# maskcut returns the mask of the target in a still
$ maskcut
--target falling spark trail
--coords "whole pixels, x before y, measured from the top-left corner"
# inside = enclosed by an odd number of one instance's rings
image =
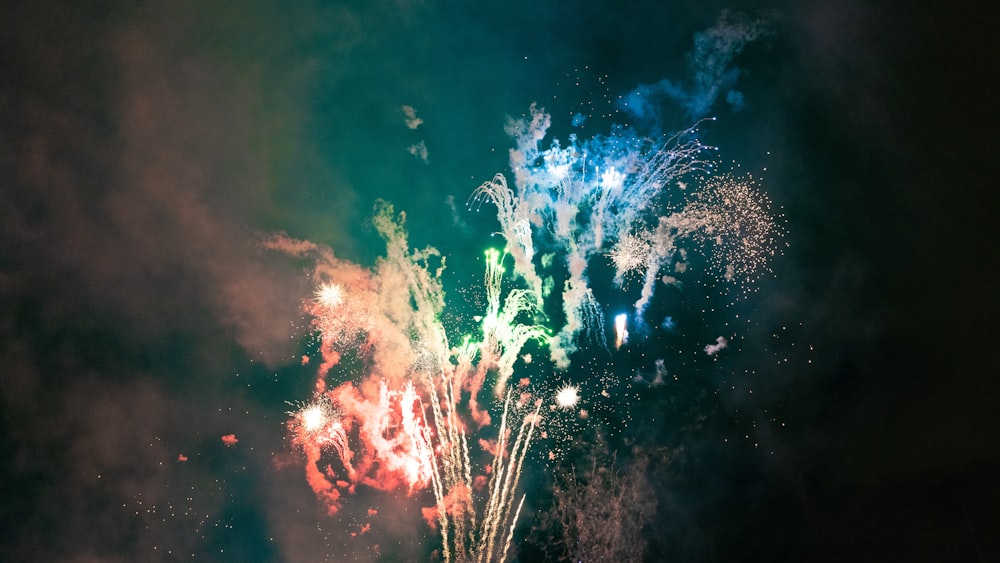
[[[502,463],[502,456],[506,445],[507,415],[511,401],[511,394],[509,390],[504,410],[504,420],[501,424],[500,433],[500,441],[494,461],[494,473],[489,504],[484,517],[485,533],[480,542],[479,560],[483,562],[493,560],[495,549],[501,547],[496,544],[497,536],[501,531],[501,527],[508,522],[512,531],[517,519],[509,521],[513,501],[522,471],[523,465],[540,412],[541,402],[539,402],[532,414],[524,417],[506,464]],[[501,548],[499,555],[502,559],[508,546]]]

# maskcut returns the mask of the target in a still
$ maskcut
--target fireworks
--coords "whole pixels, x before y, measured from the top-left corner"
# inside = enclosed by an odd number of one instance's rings
[[[451,349],[439,316],[444,304],[440,276],[444,265],[435,249],[410,250],[401,214],[396,218],[390,205],[380,204],[375,217],[376,228],[386,241],[387,253],[368,274],[345,268],[323,249],[283,238],[282,247],[305,248],[318,259],[317,275],[324,279],[308,306],[325,360],[317,375],[317,396],[292,414],[288,424],[294,443],[305,455],[307,481],[333,514],[358,485],[384,490],[401,489],[409,493],[431,489],[437,504],[424,510],[441,534],[443,558],[447,561],[504,560],[523,498],[518,489],[522,469],[538,422],[541,400],[532,399],[530,391],[507,389],[506,382],[527,341],[548,342],[548,329],[530,321],[541,314],[532,292],[516,288],[503,295],[504,254],[492,249],[486,252],[487,309],[481,319],[481,340],[466,339],[463,345]],[[466,402],[471,421],[483,428],[493,423],[487,409],[480,408],[479,396],[489,371],[499,374],[495,400],[504,399],[490,472],[472,462],[481,456],[470,448],[466,433],[470,423],[459,415],[460,403]],[[373,373],[358,385],[348,381],[329,390],[326,379],[346,348],[352,348],[375,361]],[[477,502],[473,495],[476,483],[490,476],[485,505]]]
[[[317,405],[312,405],[300,413],[301,421],[303,429],[307,432],[314,432],[323,426],[325,422],[325,417],[321,408]]]
[[[551,246],[543,256],[561,256],[566,278],[560,297],[566,322],[550,342],[550,358],[560,370],[568,367],[570,355],[576,351],[579,334],[593,335],[604,322],[586,274],[592,257],[601,253],[611,259],[615,267],[615,285],[622,286],[628,276],[642,278],[642,289],[633,307],[640,318],[653,297],[663,270],[671,265],[685,244],[710,248],[713,266],[726,281],[752,280],[773,254],[778,235],[767,198],[753,187],[752,181],[735,179],[729,175],[712,175],[713,165],[705,156],[714,149],[697,140],[699,123],[670,137],[641,138],[622,128],[584,142],[572,136],[567,146],[554,139],[548,149],[540,148],[552,120],[544,110],[532,104],[528,117],[508,122],[507,130],[516,144],[509,157],[515,185],[512,189],[500,173],[477,189],[470,200],[477,208],[487,199],[496,205],[501,231],[514,258],[514,274],[527,282],[540,308],[548,296],[540,269],[552,269],[557,262],[544,259],[538,264],[532,259],[543,243]],[[681,187],[672,194],[673,213],[657,214],[657,203],[671,199],[666,193],[673,186]],[[688,186],[703,184],[700,190],[687,190]]]
[[[554,397],[548,411],[573,409],[581,401],[580,386],[565,384],[552,395],[551,387],[522,378],[511,384],[518,359],[528,364],[527,343],[548,348],[552,367],[563,371],[585,335],[606,348],[603,312],[586,275],[591,257],[607,256],[615,266],[615,285],[620,287],[628,275],[644,281],[634,312],[639,323],[662,270],[685,252],[681,244],[695,242],[712,248],[713,263],[726,266],[727,278],[750,274],[762,268],[776,237],[767,202],[750,184],[727,176],[709,177],[701,190],[682,190],[685,200],[660,216],[656,203],[668,186],[697,182],[710,167],[694,128],[664,139],[641,139],[618,132],[583,143],[575,139],[564,149],[557,141],[547,150],[538,149],[550,123],[549,115],[532,105],[530,120],[514,120],[507,126],[517,145],[511,152],[515,189],[499,174],[472,192],[470,207],[493,202],[506,248],[484,252],[485,309],[477,317],[480,330],[453,347],[440,318],[445,305],[442,277],[446,260],[435,248],[410,249],[403,214],[379,202],[372,222],[386,244],[386,254],[369,271],[334,258],[332,251],[306,242],[277,237],[269,246],[316,259],[317,290],[305,307],[319,336],[324,362],[316,374],[315,399],[291,414],[288,424],[294,443],[305,455],[307,481],[332,514],[359,485],[381,490],[432,491],[436,503],[422,512],[440,535],[444,561],[504,561],[525,499],[519,484],[546,397]],[[347,349],[359,354],[367,372],[331,388],[327,380]],[[616,349],[628,342],[627,313],[615,317]],[[553,332],[546,312],[561,306],[563,326]],[[551,270],[560,268],[562,292],[553,292]],[[489,436],[496,426],[496,437],[469,440],[472,433]],[[512,278],[505,278],[508,255],[513,263]]]
[[[502,265],[503,255],[494,249],[488,249],[486,253],[486,270],[484,284],[486,289],[488,305],[487,314],[482,318],[483,344],[489,355],[497,357],[498,378],[495,388],[497,398],[501,397],[507,382],[513,373],[513,364],[518,359],[521,349],[530,339],[544,344],[548,339],[548,329],[541,325],[518,323],[517,318],[538,313],[537,302],[528,291],[520,289],[512,290],[507,296],[501,309],[500,302],[502,277],[505,270]]]
[[[616,271],[615,282],[621,287],[626,277],[638,274],[646,270],[649,262],[649,256],[651,252],[651,244],[647,238],[631,233],[627,233],[620,238],[607,255],[613,262]]]

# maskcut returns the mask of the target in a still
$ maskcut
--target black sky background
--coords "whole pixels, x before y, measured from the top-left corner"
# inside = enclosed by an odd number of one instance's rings
[[[676,444],[674,424],[689,425],[676,466],[657,474],[660,505],[648,559],[694,561],[995,560],[1000,553],[1000,444],[996,414],[998,286],[995,77],[998,48],[985,11],[853,1],[809,3],[595,3],[570,8],[560,3],[392,4],[222,5],[9,2],[0,9],[0,415],[0,561],[254,560],[289,561],[426,557],[418,502],[394,494],[377,501],[362,496],[339,521],[322,515],[284,441],[285,402],[308,398],[309,372],[295,366],[305,331],[298,305],[309,289],[303,266],[263,252],[253,244],[261,233],[281,230],[330,245],[339,255],[369,265],[378,252],[377,237],[364,225],[375,197],[385,197],[407,212],[414,243],[441,246],[458,276],[479,266],[463,256],[481,251],[484,213],[466,215],[467,232],[454,222],[444,197],[454,195],[459,213],[470,190],[507,166],[503,117],[522,113],[532,101],[567,110],[590,92],[567,86],[567,76],[607,76],[611,93],[683,74],[692,34],[713,24],[723,7],[769,16],[774,30],[737,58],[747,108],[737,113],[718,103],[709,140],[749,169],[767,168],[762,184],[786,215],[789,246],[757,293],[731,310],[754,317],[739,350],[687,391],[708,421],[694,426],[681,409],[648,431],[649,441]],[[412,104],[426,123],[414,132],[404,127],[400,105]],[[371,536],[343,537],[369,520],[364,510],[381,502]],[[422,139],[430,149],[427,165],[407,154],[406,147]],[[644,425],[652,415],[643,400],[634,417]],[[218,438],[231,432],[241,440],[229,449]],[[717,399],[697,394],[703,389],[721,389]],[[721,441],[750,431],[754,440]]]

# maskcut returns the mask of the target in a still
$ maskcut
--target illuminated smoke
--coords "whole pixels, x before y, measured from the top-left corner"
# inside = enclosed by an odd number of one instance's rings
[[[417,117],[417,113],[416,109],[408,105],[400,106],[405,116],[405,120],[406,126],[410,129],[416,129],[423,123],[423,119]]]
[[[709,344],[704,347],[704,351],[707,355],[711,356],[716,354],[727,347],[729,341],[724,337],[719,335],[716,339],[715,344]]]
[[[533,262],[534,252],[530,222],[530,209],[522,200],[516,197],[508,187],[505,177],[498,173],[492,180],[479,186],[470,197],[469,206],[478,209],[484,201],[489,200],[497,207],[497,217],[501,227],[500,233],[507,242],[506,251],[513,256],[515,263],[515,274],[523,278],[533,292],[538,302],[542,302],[542,280],[536,273]]]
[[[653,84],[641,84],[620,99],[619,107],[631,115],[658,128],[661,120],[660,109],[666,99],[672,99],[682,106],[690,118],[697,119],[708,115],[720,95],[725,94],[726,100],[735,112],[743,108],[743,94],[734,88],[741,71],[733,65],[734,58],[742,52],[746,46],[768,32],[767,21],[751,19],[740,13],[724,10],[713,27],[694,35],[694,48],[687,55],[690,77],[685,83],[665,79]]]

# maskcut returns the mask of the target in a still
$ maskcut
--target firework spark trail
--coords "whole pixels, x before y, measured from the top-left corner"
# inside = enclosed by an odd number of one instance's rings
[[[442,527],[442,539],[447,551],[453,549],[457,561],[465,561],[468,556],[467,551],[466,534],[471,535],[476,528],[475,511],[471,505],[472,477],[467,438],[453,406],[459,404],[451,377],[443,377],[447,411],[444,427],[448,437],[440,442],[444,460],[444,471],[439,477],[442,484],[441,489],[435,492],[439,521]],[[470,369],[471,363],[463,362],[457,367],[461,370]],[[449,542],[448,529],[454,527],[454,542]],[[462,502],[461,509],[455,510],[455,502]],[[449,499],[453,500],[450,507],[448,502]],[[440,423],[437,429],[442,430]],[[456,499],[459,494],[465,495]],[[446,562],[449,556],[445,554]],[[454,514],[449,514],[450,509]]]
[[[489,485],[490,493],[484,513],[483,521],[484,533],[480,539],[478,551],[481,559],[490,552],[492,545],[492,540],[495,536],[496,516],[499,511],[497,507],[501,502],[500,489],[503,478],[504,465],[502,461],[503,452],[506,446],[507,434],[508,413],[510,408],[512,391],[509,390],[504,405],[499,431],[497,447],[493,462],[493,471]]]
[[[642,214],[650,212],[657,198],[669,184],[694,173],[711,171],[712,161],[701,157],[703,151],[715,149],[699,142],[696,136],[701,123],[712,120],[702,120],[686,130],[676,133],[660,143],[651,139],[641,139],[629,143],[630,148],[625,155],[616,160],[616,165],[602,175],[600,189],[593,191],[600,197],[593,209],[591,223],[597,235],[594,242],[595,250],[603,247],[604,232],[609,232],[610,240],[618,240],[637,225],[642,223]]]
[[[449,424],[445,427],[448,435],[446,439],[448,446],[443,449],[453,455],[447,456],[440,462],[444,464],[444,471],[442,475],[441,465],[437,461],[436,456],[432,456],[432,462],[434,470],[433,479],[433,491],[435,496],[438,524],[442,538],[442,548],[445,561],[449,561],[451,557],[450,529],[447,508],[444,502],[446,491],[451,488],[454,477],[454,468],[455,462],[453,454],[455,447],[450,445],[455,443],[456,438],[454,428]],[[434,382],[430,381],[429,386],[432,390],[432,402],[434,406],[435,425],[440,431],[443,421],[437,395],[433,392]],[[457,529],[455,534],[461,537]]]
[[[400,400],[402,419],[403,435],[410,438],[410,443],[405,444],[409,457],[406,461],[405,469],[409,483],[426,484],[433,471],[433,465],[431,461],[434,457],[429,428],[423,424],[413,407],[416,405],[423,406],[412,382],[408,381],[404,386]]]
[[[515,272],[522,277],[535,294],[538,301],[542,302],[542,281],[535,271],[533,262],[534,248],[531,235],[530,216],[522,200],[516,197],[508,187],[505,177],[501,174],[496,174],[492,180],[484,183],[473,192],[469,200],[470,207],[474,206],[478,209],[484,200],[490,200],[497,208],[497,216],[501,226],[500,233],[507,242],[507,250],[515,259]]]
[[[500,337],[499,332],[502,328],[500,318],[501,294],[504,269],[502,265],[502,254],[495,249],[490,248],[484,253],[486,257],[484,279],[484,286],[486,294],[487,310],[481,322],[483,333],[483,349],[493,353],[498,353],[500,346]]]
[[[503,458],[509,433],[507,427],[508,415],[512,401],[512,393],[509,389],[505,403],[496,453],[494,457],[492,478],[489,486],[491,490],[488,504],[485,510],[483,524],[484,532],[480,540],[478,551],[480,561],[489,561],[496,557],[503,558],[510,544],[503,547],[497,545],[498,534],[502,532],[501,526],[509,525],[512,530],[517,520],[510,521],[511,510],[521,474],[524,460],[528,450],[533,432],[538,420],[541,402],[539,401],[533,413],[524,417],[507,461],[503,463]],[[499,548],[500,552],[495,554],[495,550]]]
[[[645,270],[643,274],[643,283],[639,298],[634,305],[637,318],[641,318],[646,308],[653,297],[656,285],[659,280],[659,272],[672,261],[677,248],[676,243],[677,238],[686,234],[695,229],[696,225],[687,220],[687,217],[681,214],[675,213],[669,216],[660,218],[656,229],[650,236],[650,250],[646,257]]]
[[[604,318],[600,306],[583,276],[583,271],[579,270],[565,281],[562,302],[565,319],[563,327],[554,338],[550,346],[550,357],[557,369],[567,369],[570,364],[570,355],[578,350],[577,341],[581,332],[590,341],[606,349],[606,343],[599,329],[603,328]]]
[[[486,262],[485,262],[484,285],[486,293],[488,308],[483,323],[484,330],[488,332],[492,327],[499,313],[500,305],[500,299],[503,277],[505,270],[502,265],[503,257],[506,256],[506,249],[502,256],[496,249],[490,248],[485,251]],[[486,336],[486,341],[489,342],[489,336]],[[485,319],[491,319],[489,322]]]
[[[439,462],[433,451],[429,452],[433,469],[432,484],[435,497],[437,522],[442,536],[444,560],[465,561],[467,557],[465,535],[471,538],[476,528],[476,516],[471,497],[462,498],[463,508],[457,518],[450,517],[449,509],[454,510],[454,505],[449,506],[448,501],[459,491],[471,491],[472,479],[468,445],[465,433],[453,407],[458,404],[454,379],[460,374],[471,368],[471,347],[463,346],[458,353],[459,363],[454,373],[450,374],[443,371],[434,376],[428,372],[425,379],[430,397],[435,428],[438,433],[441,461]],[[437,394],[440,386],[442,395]]]
[[[518,520],[521,512],[526,495],[522,494],[520,501],[512,519],[508,535],[507,536],[505,544],[500,555],[500,563],[504,563],[509,552],[510,545],[514,536],[515,524]]]
[[[431,455],[430,460],[433,469],[432,476],[432,489],[436,500],[437,516],[438,525],[441,531],[443,542],[442,549],[445,561],[449,561],[451,557],[447,516],[442,501],[444,497],[444,485],[441,474],[441,468],[436,455]],[[437,396],[432,389],[431,396],[431,401],[434,406],[434,414],[436,427],[440,428],[441,413],[440,408],[437,404]]]
[[[500,561],[504,560],[509,550],[510,544],[524,499],[523,495],[514,516],[510,519],[510,512],[514,496],[518,488],[524,461],[529,450],[532,436],[540,418],[541,400],[536,403],[536,409],[532,415],[525,416],[522,422],[522,426],[518,436],[520,449],[516,443],[510,460],[511,464],[517,463],[513,473],[513,482],[509,488],[508,500],[501,504],[504,508],[500,521],[509,523],[509,531],[505,545],[498,554]],[[527,425],[527,435],[522,442],[521,437]]]
[[[497,380],[495,387],[495,393],[499,396],[502,392],[508,380],[513,374],[513,365],[516,361],[523,346],[531,339],[544,344],[550,340],[550,331],[542,325],[528,325],[515,322],[516,317],[523,312],[531,312],[537,310],[533,300],[528,298],[528,293],[514,289],[506,300],[494,335],[499,346],[500,354],[496,360]]]
[[[501,397],[508,381],[513,373],[513,365],[516,361],[520,351],[530,339],[545,344],[548,340],[549,330],[542,325],[518,323],[517,318],[525,314],[529,315],[541,313],[530,292],[522,289],[514,289],[509,292],[501,309],[500,300],[504,269],[502,265],[503,254],[494,249],[487,249],[486,254],[486,269],[484,284],[486,289],[487,305],[487,313],[482,320],[484,361],[495,362],[498,375],[494,390],[497,398]]]

